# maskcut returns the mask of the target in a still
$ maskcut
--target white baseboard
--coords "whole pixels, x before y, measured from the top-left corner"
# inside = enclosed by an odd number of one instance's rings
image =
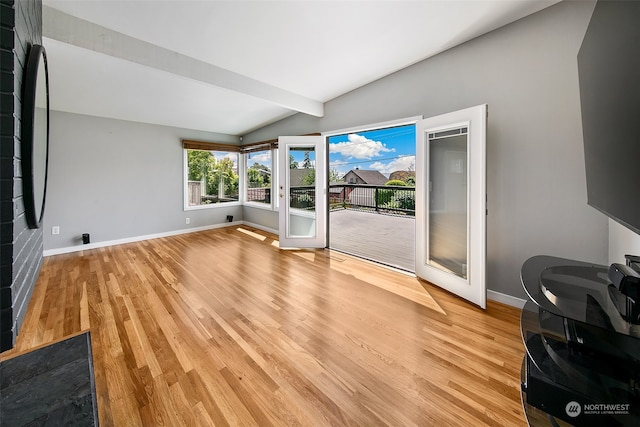
[[[279,234],[279,230],[267,227],[257,224],[246,221],[242,221],[243,225],[245,225],[273,234],[277,235]]]
[[[153,239],[202,231],[232,226],[242,225],[244,221],[236,221],[234,222],[222,223],[206,226],[183,229],[160,233],[145,235],[113,240],[92,243],[60,248],[45,250],[43,252],[43,257],[74,252],[129,243]]]
[[[522,309],[527,301],[516,297],[495,291],[487,290],[487,298],[491,300]]]

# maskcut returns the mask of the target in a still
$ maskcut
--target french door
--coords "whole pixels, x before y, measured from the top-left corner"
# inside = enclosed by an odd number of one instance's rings
[[[327,181],[326,174],[326,149],[324,136],[280,136],[278,142],[279,162],[278,166],[279,176],[278,188],[279,204],[279,243],[281,248],[324,248],[326,244],[327,203],[326,196]]]
[[[416,275],[481,307],[486,309],[486,133],[487,105],[482,105],[418,121],[416,127]]]

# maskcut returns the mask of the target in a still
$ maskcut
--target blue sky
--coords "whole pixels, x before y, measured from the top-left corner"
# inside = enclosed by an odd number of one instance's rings
[[[272,167],[271,151],[263,151],[248,153],[247,158],[247,167],[249,168],[256,163],[261,164],[270,168]]]
[[[336,169],[341,176],[357,167],[364,170],[377,170],[387,176],[392,172],[402,170],[415,170],[415,125],[410,125],[339,135],[329,137],[330,169]],[[247,163],[248,167],[257,162],[270,167],[272,163],[269,152],[251,153]],[[293,152],[295,160],[302,164],[304,151]],[[315,156],[310,159],[315,163]]]
[[[335,169],[342,175],[351,170],[357,168],[367,170],[377,170],[387,176],[392,172],[402,170],[415,170],[415,125],[410,125],[334,136],[329,138],[329,160],[331,169]]]

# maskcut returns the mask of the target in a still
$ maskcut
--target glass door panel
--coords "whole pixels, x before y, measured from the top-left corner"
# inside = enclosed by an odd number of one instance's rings
[[[288,238],[305,237],[311,238],[316,236],[316,231],[315,222],[317,218],[316,211],[316,172],[315,168],[316,158],[315,146],[296,146],[294,147],[287,147],[290,164],[287,172],[289,176],[290,189],[288,201],[288,217],[286,234]]]
[[[428,134],[429,154],[429,185],[428,240],[427,263],[434,267],[466,279],[467,275],[468,256],[467,237],[468,196],[467,175],[467,127],[432,133]]]

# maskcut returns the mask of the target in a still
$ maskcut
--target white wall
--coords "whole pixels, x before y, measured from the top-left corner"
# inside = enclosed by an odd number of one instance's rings
[[[281,135],[328,131],[418,115],[432,116],[484,103],[489,107],[487,146],[488,189],[487,248],[488,259],[487,272],[489,289],[525,299],[519,276],[521,264],[532,255],[545,254],[605,264],[608,257],[608,218],[586,204],[586,190],[577,67],[577,55],[594,7],[595,2],[561,2],[556,5],[328,102],[325,106],[325,118],[316,118],[299,114],[245,136],[245,142],[269,139]]]
[[[183,211],[183,190],[184,163],[181,138],[231,143],[239,143],[239,138],[233,136],[52,111],[50,134],[50,163],[44,222],[44,250],[81,246],[81,233],[90,233],[92,243],[126,239],[224,223],[227,215],[234,215],[234,221],[242,220],[242,206]],[[52,235],[51,226],[60,226],[60,235]],[[185,224],[186,217],[190,217],[190,225]]]

